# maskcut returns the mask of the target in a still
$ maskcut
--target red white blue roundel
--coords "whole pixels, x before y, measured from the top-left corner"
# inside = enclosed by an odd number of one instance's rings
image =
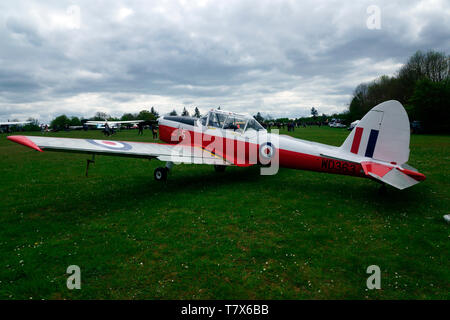
[[[260,145],[260,154],[263,158],[267,159],[271,159],[275,154],[275,149],[271,142],[266,142]]]
[[[123,142],[114,141],[94,140],[90,139],[86,139],[86,141],[94,145],[106,148],[111,150],[124,151],[130,150],[133,147],[127,143]]]

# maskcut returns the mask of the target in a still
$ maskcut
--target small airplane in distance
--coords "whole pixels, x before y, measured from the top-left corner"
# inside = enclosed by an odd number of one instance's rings
[[[97,129],[102,129],[105,135],[109,136],[115,133],[114,129],[119,129],[122,123],[123,124],[132,124],[134,125],[138,123],[144,122],[144,120],[140,120],[120,121],[109,121],[105,119],[104,121],[92,121],[90,120],[84,123],[87,125],[92,125],[96,126]]]
[[[1,133],[5,132],[9,132],[9,128],[10,126],[19,125],[23,125],[31,123],[31,121],[11,121],[13,122],[7,121],[9,122],[0,122],[0,131]],[[4,128],[6,129],[3,129]]]
[[[156,180],[166,180],[169,171],[175,163],[207,164],[214,165],[216,171],[222,171],[228,166],[248,167],[254,165],[262,165],[261,174],[275,174],[279,167],[314,171],[368,178],[382,183],[383,191],[386,183],[402,190],[426,179],[424,175],[408,165],[410,134],[409,121],[406,111],[398,101],[390,100],[375,106],[360,120],[341,146],[332,146],[268,132],[250,115],[211,109],[203,118],[196,118],[173,116],[163,116],[158,119],[160,138],[166,144],[136,142],[42,137],[32,136],[8,136],[9,140],[42,152],[42,150],[136,157],[166,161],[166,166],[155,169],[154,176]]]
[[[103,128],[107,125],[111,128],[116,128],[120,127],[121,124],[135,124],[146,121],[144,120],[140,120],[120,121],[109,121],[105,119],[104,121],[90,121],[92,120],[86,121],[87,126],[88,125],[94,125],[98,127],[96,128]]]

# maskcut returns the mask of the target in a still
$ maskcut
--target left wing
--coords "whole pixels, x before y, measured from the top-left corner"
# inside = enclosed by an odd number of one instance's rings
[[[98,154],[152,159],[156,158],[162,161],[169,161],[177,163],[211,164],[222,165],[232,165],[232,163],[219,156],[213,154],[200,148],[184,144],[179,144],[175,145],[169,144],[139,142],[117,141],[86,139],[60,138],[32,136],[7,136],[9,140],[20,144],[41,152],[48,150],[49,151],[70,152],[79,153]]]

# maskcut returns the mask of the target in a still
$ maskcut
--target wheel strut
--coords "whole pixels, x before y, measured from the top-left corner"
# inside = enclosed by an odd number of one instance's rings
[[[90,163],[95,164],[95,154],[93,154],[92,157],[92,159],[87,159],[86,172],[85,174],[87,178],[88,176],[88,172]]]

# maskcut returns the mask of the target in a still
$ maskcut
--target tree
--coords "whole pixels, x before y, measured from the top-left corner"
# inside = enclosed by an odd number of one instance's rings
[[[61,130],[65,128],[70,125],[70,120],[66,115],[62,115],[57,117],[51,121],[51,127],[55,129],[56,130]]]
[[[32,118],[28,118],[27,121],[30,121],[31,123],[24,125],[23,128],[24,131],[40,131],[40,127],[39,122],[37,119]]]
[[[194,117],[199,118],[201,117],[201,115],[199,110],[196,106],[194,112]]]
[[[74,116],[73,115],[70,119],[69,124],[71,126],[80,126],[82,125],[81,121],[78,117]]]
[[[184,106],[181,116],[189,116],[189,113],[185,107]]]
[[[95,116],[91,118],[91,120],[96,121],[102,121],[109,118],[110,117],[107,113],[103,112],[96,112]]]
[[[429,79],[423,79],[418,81],[413,94],[409,102],[410,104],[410,110],[411,120],[418,120],[423,122],[423,128],[426,132],[437,133],[450,133],[450,124],[448,120],[450,116],[450,108],[448,104],[450,100],[450,80],[438,82],[434,82]]]
[[[125,113],[125,115],[124,113],[120,119],[122,121],[129,121],[136,120],[137,118],[137,114]]]
[[[414,55],[410,57],[406,64],[399,70],[398,77],[410,83],[415,83],[419,80],[425,78],[435,82],[442,81],[449,78],[450,74],[450,56],[446,56],[445,53],[430,50],[426,54],[419,50]]]
[[[152,106],[150,111],[154,116],[156,120],[159,116],[159,113],[157,112],[153,106]]]
[[[177,113],[175,109],[173,111],[168,114],[171,116],[177,116]]]
[[[156,119],[154,114],[147,110],[141,110],[137,116],[137,120],[139,120],[152,121]]]
[[[315,118],[316,120],[317,115],[318,117],[318,113],[317,108],[316,110],[313,106],[311,109],[311,114],[314,120]]]

